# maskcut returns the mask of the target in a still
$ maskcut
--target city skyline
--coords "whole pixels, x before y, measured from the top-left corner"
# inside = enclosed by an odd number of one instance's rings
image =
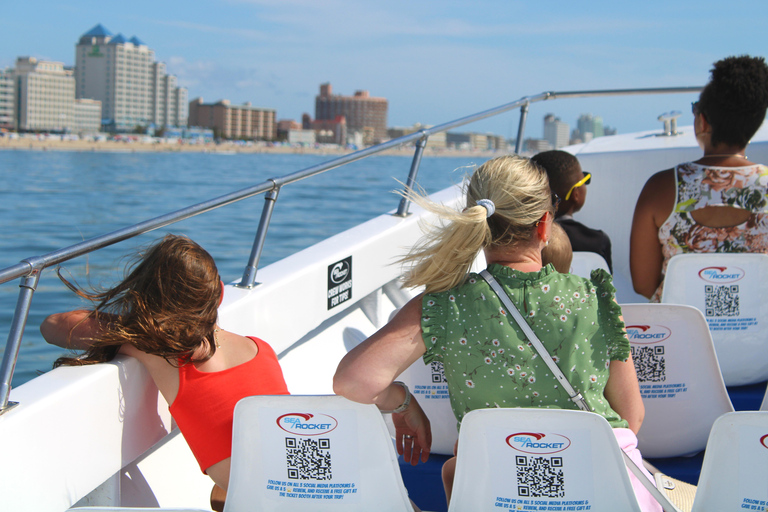
[[[343,1],[286,0],[282,2],[255,0],[151,3],[139,0],[127,6],[74,0],[65,5],[43,0],[30,4],[8,3],[0,20],[0,67],[13,66],[17,56],[30,56],[75,65],[74,45],[79,37],[99,22],[114,33],[142,39],[193,98],[201,95],[209,101],[223,99],[277,110],[278,119],[301,119],[302,113],[312,113],[318,84],[330,81],[340,94],[349,95],[360,89],[389,100],[389,125],[437,124],[545,91],[704,85],[713,61],[731,54],[768,55],[768,44],[757,38],[768,4],[735,0],[727,11],[713,2],[681,2],[674,5],[655,1],[620,6],[602,1],[593,4],[588,18],[579,5],[559,4],[555,9],[518,2],[480,0],[470,8],[458,1],[373,4]],[[672,110],[683,110],[682,126],[693,122],[687,108],[695,93],[638,98],[545,101],[531,107],[530,121],[541,119],[550,111],[573,127],[581,113],[596,114],[621,133],[658,128],[657,115]],[[519,115],[515,113],[472,125],[464,129],[515,137]],[[542,137],[542,122],[529,122],[526,137]]]

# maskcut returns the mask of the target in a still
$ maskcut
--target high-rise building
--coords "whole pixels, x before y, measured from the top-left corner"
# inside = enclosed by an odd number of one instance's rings
[[[350,135],[357,132],[362,133],[364,144],[369,145],[381,142],[387,138],[387,118],[388,102],[385,98],[371,97],[368,91],[356,91],[354,96],[333,95],[330,82],[320,85],[320,94],[316,96],[315,121],[332,121],[343,115],[346,119],[347,131]]]
[[[71,131],[74,125],[75,80],[71,69],[66,69],[62,62],[40,61],[33,57],[18,57],[15,69],[16,87],[16,116],[17,129],[33,131]]]
[[[166,74],[164,63],[156,62],[154,51],[135,36],[129,39],[120,34],[115,35],[99,24],[81,36],[76,46],[76,97],[102,101],[102,123],[105,129],[118,132],[129,131],[138,126],[147,127],[185,126],[187,122],[187,89],[177,86],[175,76]]]
[[[568,124],[563,122],[552,114],[547,114],[544,119],[544,139],[547,140],[554,149],[555,149],[569,145],[569,137],[570,129]]]
[[[276,111],[272,109],[254,107],[248,102],[242,105],[233,105],[226,99],[213,104],[205,104],[202,98],[197,98],[189,102],[189,126],[195,126],[212,128],[217,132],[217,136],[227,139],[274,140],[277,134]]]
[[[582,114],[578,119],[577,124],[577,128],[582,139],[586,142],[594,138],[605,136],[603,125],[603,119],[599,116],[592,116],[592,114]]]
[[[6,129],[10,130],[15,128],[15,117],[16,91],[15,74],[13,68],[0,69],[0,129]]]

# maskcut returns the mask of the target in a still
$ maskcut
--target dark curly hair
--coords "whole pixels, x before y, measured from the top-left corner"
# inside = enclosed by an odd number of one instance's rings
[[[768,104],[768,68],[763,57],[753,57],[745,55],[728,57],[714,63],[711,73],[711,79],[700,94],[699,109],[712,128],[712,143],[716,145],[722,143],[745,147],[764,121]]]

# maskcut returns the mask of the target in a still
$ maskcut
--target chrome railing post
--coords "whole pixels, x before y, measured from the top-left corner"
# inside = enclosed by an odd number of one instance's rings
[[[520,117],[518,131],[515,148],[515,153],[520,154],[522,150],[523,140],[525,130],[525,126],[526,122],[530,103],[526,102],[521,106],[520,113]]]
[[[255,237],[251,253],[240,283],[235,286],[242,288],[253,288],[256,283],[255,281],[260,257],[263,249],[267,232],[276,201],[281,187],[275,183],[275,187],[265,194],[265,201],[259,225]]]
[[[413,190],[424,150],[427,144],[428,136],[426,134],[415,143],[416,147],[409,174],[406,183],[406,190]],[[407,217],[409,206],[411,201],[404,196],[400,201],[398,209],[395,215],[401,217]]]
[[[26,323],[30,308],[32,297],[36,289],[41,271],[39,268],[34,267],[32,273],[21,278],[19,295],[6,346],[0,370],[0,415],[6,412],[18,404],[17,402],[9,402],[12,380]]]

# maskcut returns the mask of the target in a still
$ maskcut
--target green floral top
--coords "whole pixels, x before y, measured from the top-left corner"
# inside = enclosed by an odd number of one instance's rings
[[[453,411],[459,423],[467,412],[481,408],[506,407],[532,407],[577,409],[504,307],[501,301],[480,275],[472,273],[463,284],[449,291],[425,295],[423,299],[421,325],[427,350],[423,360],[428,364],[434,360],[443,361]],[[610,360],[627,360],[630,353],[629,343],[624,333],[620,307],[614,300],[615,291],[610,274],[602,270],[593,271],[591,281],[569,274],[559,274],[550,264],[538,272],[524,273],[493,263],[487,268],[509,295],[571,383],[586,399],[593,411],[605,417],[614,428],[629,426],[609,405],[603,393],[608,379]]]
[[[676,202],[672,212],[659,229],[659,241],[663,252],[662,282],[651,298],[651,302],[660,302],[663,289],[663,280],[669,260],[675,255],[689,253],[732,253],[755,252],[768,253],[768,167],[758,164],[745,167],[715,167],[685,162],[675,168],[677,191]],[[690,213],[708,206],[725,206],[747,210],[754,214],[741,225],[717,228],[697,224]]]

